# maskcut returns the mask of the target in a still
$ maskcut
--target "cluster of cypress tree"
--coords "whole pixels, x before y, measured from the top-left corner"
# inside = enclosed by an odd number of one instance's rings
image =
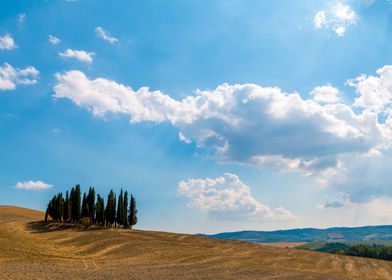
[[[47,221],[49,216],[54,220],[85,225],[92,225],[114,227],[120,226],[126,228],[130,228],[137,223],[137,216],[136,201],[133,195],[131,194],[129,205],[128,208],[128,192],[121,189],[117,202],[116,195],[112,190],[109,192],[106,205],[102,196],[99,193],[96,200],[96,193],[93,187],[90,187],[87,194],[83,192],[83,198],[81,198],[81,192],[80,185],[75,185],[70,192],[66,191],[65,198],[61,192],[56,195],[49,201],[46,212],[45,221]]]

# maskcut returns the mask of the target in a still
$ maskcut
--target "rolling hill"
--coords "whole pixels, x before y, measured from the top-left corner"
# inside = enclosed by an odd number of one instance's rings
[[[0,206],[0,279],[299,279],[392,279],[392,262],[336,255],[293,249],[284,249],[237,241],[213,239],[208,237],[162,232],[134,230],[102,229],[83,229],[67,224],[47,223],[42,221],[43,216],[42,212],[16,207]]]
[[[258,243],[287,242],[307,242],[330,241],[341,240],[339,241],[362,242],[379,241],[392,240],[392,225],[383,225],[381,226],[349,227],[336,227],[324,229],[309,228],[271,231],[244,231],[220,233],[212,235],[207,235],[205,236],[221,239],[239,240],[244,241]]]

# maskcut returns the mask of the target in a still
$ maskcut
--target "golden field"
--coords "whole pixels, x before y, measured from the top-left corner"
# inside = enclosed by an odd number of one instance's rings
[[[217,240],[204,237],[182,234],[135,230],[109,229],[81,229],[70,225],[42,222],[45,213],[28,209],[9,206],[0,206],[0,279],[296,279],[300,280],[307,279],[392,279],[392,262],[320,253],[295,249],[280,248],[236,241]]]

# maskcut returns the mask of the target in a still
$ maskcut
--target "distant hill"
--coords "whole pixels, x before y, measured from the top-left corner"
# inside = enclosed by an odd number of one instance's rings
[[[311,228],[269,231],[245,231],[221,233],[210,235],[204,235],[209,237],[221,239],[239,240],[256,243],[288,242],[307,242],[330,241],[353,241],[358,242],[365,241],[363,242],[386,240],[392,240],[392,225],[383,225],[379,226],[349,227],[336,227],[324,229]]]

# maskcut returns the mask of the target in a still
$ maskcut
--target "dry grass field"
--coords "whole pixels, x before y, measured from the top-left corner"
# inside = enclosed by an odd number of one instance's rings
[[[327,254],[294,249],[286,249],[234,241],[216,240],[204,237],[181,234],[134,230],[96,229],[85,230],[66,225],[41,222],[44,213],[23,208],[0,206],[0,279],[296,279],[300,280],[309,279],[392,279],[392,262]]]
[[[256,243],[265,246],[269,246],[281,248],[293,248],[301,246],[307,244],[307,242],[274,242],[270,243]]]

